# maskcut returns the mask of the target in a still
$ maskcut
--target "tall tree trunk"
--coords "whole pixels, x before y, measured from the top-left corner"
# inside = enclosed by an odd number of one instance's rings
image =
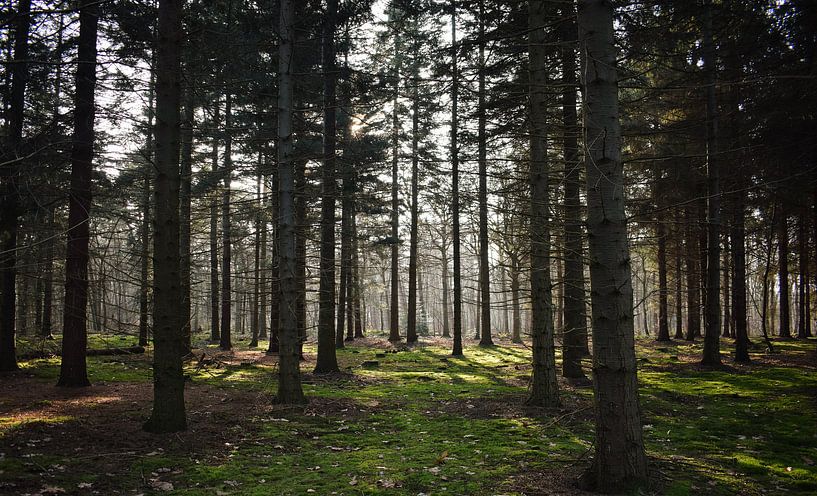
[[[154,201],[155,209],[154,222],[153,281],[154,363],[154,398],[151,416],[144,426],[145,430],[156,433],[174,432],[187,429],[184,399],[184,379],[180,352],[183,345],[182,325],[177,306],[181,298],[179,249],[180,127],[180,61],[182,37],[181,19],[184,0],[160,0],[158,14],[158,38],[156,80],[155,174]]]
[[[401,340],[399,329],[399,298],[398,294],[399,284],[399,267],[398,263],[399,245],[399,198],[398,193],[399,145],[399,96],[401,69],[401,50],[399,34],[395,34],[393,78],[394,78],[392,118],[392,164],[391,179],[391,230],[390,241],[391,263],[390,324],[389,341],[396,342]]]
[[[731,254],[729,237],[724,237],[722,276],[723,274],[723,306],[722,337],[732,337],[732,332],[731,296],[731,279],[730,275],[731,263]]]
[[[717,122],[718,118],[718,109],[716,99],[716,50],[713,40],[712,15],[712,0],[705,0],[703,18],[703,61],[707,79],[706,127],[707,157],[707,276],[705,309],[706,315],[706,331],[704,340],[702,364],[708,366],[721,366],[720,349],[721,316],[720,287],[721,271],[720,248],[721,219],[720,206],[720,179],[717,144],[718,136]]]
[[[277,402],[284,404],[298,404],[306,402],[301,385],[299,357],[298,317],[297,308],[298,300],[297,273],[296,224],[294,204],[295,196],[295,177],[293,160],[292,125],[293,101],[293,80],[292,73],[294,30],[294,12],[292,0],[281,0],[280,5],[278,93],[278,183],[280,229],[279,240],[279,267],[281,295],[280,301],[279,358],[279,378]]]
[[[217,201],[215,194],[210,203],[210,284],[211,330],[210,343],[219,343],[221,339],[220,324],[220,313],[219,306],[220,302],[219,279],[218,234],[218,208]],[[214,134],[211,153],[211,166],[214,178],[217,176],[219,159],[218,144],[218,135]],[[212,125],[214,130],[218,129],[219,123],[220,103],[216,100],[213,111],[213,121]]]
[[[478,43],[479,47],[478,72],[478,144],[479,188],[478,197],[479,213],[480,302],[481,318],[481,327],[480,346],[493,346],[491,323],[490,277],[489,252],[487,186],[486,100],[485,63],[485,17],[484,0],[479,0],[478,26]]]
[[[453,272],[453,287],[454,291],[453,304],[453,341],[452,356],[463,356],[462,333],[462,293],[461,280],[460,231],[459,166],[458,131],[458,100],[459,80],[457,59],[458,53],[456,27],[456,0],[450,0],[451,18],[452,44],[451,48],[452,54],[451,127],[451,137],[450,141],[452,170],[452,212]]]
[[[781,204],[777,227],[778,231],[778,281],[779,279],[780,308],[779,336],[782,338],[791,338],[790,319],[790,296],[788,261],[789,247],[788,218],[788,214],[786,210],[786,206]]]
[[[180,192],[180,236],[179,243],[180,251],[181,297],[180,317],[183,328],[183,347],[181,351],[183,356],[190,354],[192,350],[191,301],[191,204],[193,133],[194,121],[194,89],[189,82],[184,95],[184,112],[183,127],[181,133],[181,146],[180,177],[181,181]],[[195,78],[189,77],[191,82]]]
[[[71,155],[71,172],[69,201],[68,238],[66,250],[66,277],[61,368],[57,386],[74,387],[89,386],[86,361],[87,331],[88,264],[89,260],[90,212],[92,204],[92,190],[94,130],[94,119],[95,115],[94,98],[96,79],[98,6],[94,1],[80,6],[80,30],[78,45],[75,93],[74,132]]]
[[[335,174],[336,162],[336,82],[337,76],[335,46],[334,40],[338,5],[338,0],[328,0],[324,18],[323,32],[322,63],[324,74],[323,103],[324,107],[323,122],[322,202],[321,207],[320,275],[319,288],[319,312],[317,354],[315,373],[339,372],[335,348],[335,208],[336,184]]]
[[[262,198],[262,176],[261,169],[263,162],[263,153],[259,151],[258,164],[258,168],[256,182],[256,210],[254,222],[255,227],[254,244],[253,289],[251,315],[251,336],[250,347],[253,348],[257,347],[259,343],[259,311],[261,294],[261,273],[262,269],[261,250],[261,237],[262,225],[261,208],[263,207]]]
[[[530,0],[528,24],[529,32],[529,49],[530,173],[529,183],[531,195],[530,212],[530,261],[532,358],[533,362],[532,378],[527,405],[554,407],[560,405],[556,372],[550,270],[550,242],[548,174],[549,166],[547,155],[547,79],[546,74],[547,56],[544,27],[546,23],[546,2],[542,0]]]
[[[643,484],[647,478],[647,464],[643,444],[635,358],[633,320],[633,293],[624,199],[623,167],[620,158],[620,128],[618,114],[618,96],[613,19],[613,4],[604,0],[578,0],[578,21],[581,52],[585,54],[583,71],[585,92],[584,134],[587,192],[593,342],[593,377],[596,426],[595,458],[584,479],[587,486],[612,492],[633,485]]]
[[[563,371],[563,377],[584,379],[585,375],[581,368],[581,359],[587,349],[587,322],[585,298],[584,259],[582,232],[582,202],[580,198],[581,181],[578,142],[580,130],[577,117],[577,85],[575,51],[575,46],[577,31],[574,8],[572,3],[568,6],[563,6],[560,33],[561,49],[560,53],[563,76],[562,100],[564,167],[564,267],[563,284],[564,304]]]
[[[18,0],[18,4],[14,34],[14,59],[11,69],[11,89],[10,93],[7,148],[3,154],[3,164],[0,168],[0,187],[2,187],[2,198],[0,202],[0,251],[3,255],[0,259],[0,371],[12,371],[18,369],[15,345],[16,258],[19,208],[16,187],[20,156],[20,145],[22,141],[26,82],[28,75],[28,41],[31,18],[30,12],[31,0]]]
[[[418,339],[417,332],[417,273],[418,231],[418,180],[419,158],[419,113],[420,109],[419,88],[419,42],[415,39],[413,43],[413,51],[414,63],[412,69],[412,141],[411,145],[412,153],[411,184],[410,229],[409,278],[406,340],[408,344],[416,343]]]
[[[735,324],[735,362],[746,363],[750,361],[748,350],[749,345],[747,321],[746,278],[745,225],[745,205],[741,195],[736,195],[732,222],[730,228],[730,242],[733,271],[732,284],[732,299],[733,317]],[[739,185],[745,184],[739,171]]]
[[[231,199],[232,153],[232,91],[228,89],[225,100],[225,142],[223,176],[222,206],[222,232],[223,244],[222,251],[221,323],[220,328],[221,332],[219,346],[223,350],[232,350],[231,334],[232,314],[232,293],[231,282],[232,246],[230,205]]]
[[[267,249],[268,235],[267,237],[268,228],[267,217],[263,210],[266,208],[267,202],[265,199],[267,194],[266,183],[266,177],[262,174],[261,202],[259,207],[262,211],[259,216],[260,242],[260,276],[259,291],[260,295],[259,312],[259,340],[264,340],[268,339],[268,313],[268,266]]]

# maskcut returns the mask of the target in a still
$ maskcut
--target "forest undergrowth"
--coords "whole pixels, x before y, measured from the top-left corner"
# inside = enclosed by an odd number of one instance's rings
[[[343,373],[328,376],[313,374],[315,346],[307,343],[302,364],[304,390],[311,402],[303,408],[275,406],[276,357],[245,347],[229,353],[205,346],[186,362],[189,431],[161,437],[143,432],[140,427],[149,414],[152,396],[151,354],[88,357],[91,388],[69,389],[54,387],[59,371],[59,358],[38,358],[21,362],[22,371],[4,377],[0,386],[0,494],[178,494],[182,495],[273,494],[406,494],[500,495],[581,494],[573,484],[592,456],[592,388],[585,383],[560,381],[563,407],[551,410],[524,407],[530,370],[530,352],[525,346],[506,344],[484,348],[468,342],[463,359],[449,356],[448,341],[433,339],[413,348],[393,347],[385,340],[373,338],[352,342],[337,352]],[[699,367],[701,343],[640,341],[638,346],[640,394],[652,484],[643,494],[815,494],[817,490],[817,376],[814,341],[775,341],[773,355],[760,347],[753,349],[751,365],[734,365],[727,357],[732,345],[724,343],[725,367],[716,371]],[[91,345],[132,346],[129,338],[95,336]],[[28,343],[29,349],[59,349],[55,343]]]

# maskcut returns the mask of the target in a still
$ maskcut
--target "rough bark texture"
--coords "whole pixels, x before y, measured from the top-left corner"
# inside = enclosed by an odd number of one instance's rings
[[[563,75],[562,101],[564,134],[563,139],[564,161],[564,238],[563,321],[564,325],[563,338],[563,376],[570,378],[585,378],[581,366],[581,359],[587,348],[587,320],[586,313],[582,229],[582,203],[580,197],[581,180],[580,173],[580,159],[578,145],[577,88],[575,49],[576,36],[575,11],[572,4],[562,7],[562,24],[560,28],[561,60]]]
[[[88,267],[89,258],[90,212],[92,204],[92,185],[95,106],[94,101],[96,75],[98,4],[91,2],[80,7],[80,30],[78,46],[75,94],[74,133],[71,154],[71,170],[69,200],[68,237],[66,249],[66,277],[63,325],[62,358],[58,386],[73,387],[89,386],[86,361],[87,333]]]
[[[153,282],[154,362],[154,401],[151,416],[144,426],[145,430],[157,433],[174,432],[187,429],[184,399],[184,381],[180,351],[183,345],[182,325],[177,306],[181,298],[179,249],[180,127],[180,59],[182,36],[181,18],[184,0],[159,0],[156,90],[155,165]]]
[[[618,113],[618,96],[612,3],[605,0],[579,0],[578,5],[578,21],[581,51],[584,55],[584,134],[587,189],[589,251],[591,283],[594,405],[596,423],[595,460],[583,479],[586,485],[605,492],[615,492],[632,485],[643,485],[647,478],[647,466],[642,435],[634,344],[633,311],[633,293],[624,199],[623,167],[620,157],[620,127]]]
[[[280,319],[279,340],[280,344],[279,359],[279,381],[276,402],[284,404],[298,404],[306,402],[302,389],[299,366],[299,348],[297,304],[298,292],[296,276],[297,270],[296,233],[294,201],[295,178],[292,154],[293,147],[292,138],[293,89],[292,70],[294,31],[293,24],[294,12],[292,0],[280,0],[278,101],[278,184],[280,231],[279,237]]]
[[[337,75],[334,39],[338,0],[328,0],[324,18],[323,33],[322,62],[324,73],[323,106],[324,104],[323,125],[322,201],[321,212],[320,268],[317,354],[315,372],[320,374],[339,371],[335,349],[335,217],[335,207],[336,185],[335,177],[336,159],[336,81]]]
[[[716,74],[716,51],[713,40],[712,25],[712,0],[705,0],[703,18],[703,61],[707,79],[706,128],[707,154],[707,277],[705,303],[706,321],[702,365],[713,366],[721,366],[720,349],[721,315],[720,288],[721,275],[720,250],[721,215],[720,210],[720,180],[718,151],[717,147],[718,133],[717,123],[718,111],[715,92]]]
[[[674,269],[675,285],[675,316],[676,320],[675,325],[675,339],[684,339],[683,326],[683,289],[682,258],[683,240],[680,231],[675,231],[675,265]]]
[[[527,405],[554,407],[559,405],[559,398],[555,359],[552,293],[550,274],[550,242],[548,174],[549,168],[547,157],[547,123],[546,64],[547,54],[545,44],[546,2],[541,0],[530,0],[529,5],[529,72],[530,170],[529,183],[531,195],[530,214],[530,262],[532,359],[533,363],[531,387]]]

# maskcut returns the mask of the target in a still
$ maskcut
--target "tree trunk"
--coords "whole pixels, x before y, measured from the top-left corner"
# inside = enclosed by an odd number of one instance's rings
[[[3,255],[0,259],[0,371],[12,371],[18,369],[15,346],[16,257],[19,208],[16,187],[19,166],[16,162],[20,157],[20,145],[22,141],[26,83],[28,75],[28,41],[31,19],[30,10],[31,0],[19,0],[16,18],[14,46],[14,61],[11,68],[11,86],[9,107],[7,151],[3,156],[4,165],[0,166],[0,178],[2,190],[2,198],[0,202],[0,251]]]
[[[259,311],[261,292],[261,266],[262,262],[261,257],[261,238],[262,224],[261,220],[262,196],[262,175],[261,170],[263,159],[262,152],[259,152],[258,163],[258,168],[256,182],[256,210],[254,222],[255,226],[254,244],[253,289],[251,315],[251,340],[249,346],[253,348],[257,347],[259,343]]]
[[[281,295],[280,303],[279,356],[279,381],[276,402],[284,404],[298,404],[306,402],[301,385],[299,362],[297,262],[295,209],[294,208],[295,186],[292,135],[293,87],[292,69],[294,33],[294,12],[292,0],[281,0],[280,5],[278,97],[278,185],[280,230],[279,239],[279,267]]]
[[[184,0],[159,0],[158,16],[158,36],[156,80],[155,175],[154,200],[155,209],[154,222],[153,280],[154,364],[154,398],[152,414],[144,426],[145,430],[156,433],[174,432],[187,429],[184,399],[184,379],[180,352],[183,345],[182,325],[177,306],[181,298],[179,249],[180,127],[180,59],[182,39],[182,14]]]
[[[44,281],[43,288],[43,302],[41,336],[46,339],[53,339],[52,330],[53,281],[54,238],[56,233],[55,216],[55,208],[52,204],[48,211],[48,227],[47,236],[44,253],[45,265],[43,276]]]
[[[399,94],[401,70],[401,52],[399,34],[395,35],[393,76],[394,80],[392,120],[392,155],[391,188],[391,232],[390,239],[391,267],[390,322],[389,342],[397,342],[401,340],[399,329],[399,298],[398,294],[399,284],[399,267],[398,263],[399,245],[399,199],[398,195],[399,143]]]
[[[69,201],[68,238],[66,250],[66,277],[61,369],[57,386],[74,387],[90,386],[87,374],[86,354],[87,342],[87,311],[90,214],[92,203],[92,185],[95,105],[94,100],[96,78],[98,6],[94,1],[80,7],[80,30],[78,45],[75,93],[74,132],[71,155],[71,172]]]
[[[624,198],[623,166],[620,157],[620,129],[618,115],[618,96],[613,21],[613,4],[604,0],[580,0],[578,11],[579,36],[584,60],[585,110],[584,131],[587,195],[593,341],[593,377],[596,426],[595,458],[584,479],[587,486],[610,492],[645,483],[647,478],[647,465],[642,436],[634,344],[633,315],[633,294]]]
[[[211,316],[211,330],[210,343],[219,343],[221,339],[220,326],[219,321],[220,317],[219,302],[220,304],[219,277],[218,236],[218,213],[217,200],[214,196],[210,203],[210,294]],[[219,159],[218,146],[218,137],[216,133],[213,138],[211,155],[213,176],[217,177]],[[217,130],[219,125],[219,116],[220,106],[218,100],[214,104],[212,125],[214,130]]]
[[[808,258],[806,229],[804,212],[799,214],[798,221],[798,259],[799,265],[798,278],[798,322],[797,339],[804,339],[809,336],[806,329],[807,323],[807,311],[809,304],[807,292],[807,288],[809,284],[808,267],[809,260]]]
[[[718,109],[716,99],[716,49],[713,41],[712,24],[712,0],[705,0],[703,18],[703,54],[704,70],[707,76],[706,131],[707,153],[707,276],[705,308],[706,316],[706,331],[704,340],[702,364],[708,366],[721,366],[720,349],[721,316],[720,287],[721,272],[720,247],[721,217],[720,210],[720,179],[717,144],[718,136],[717,122],[718,118]]]
[[[232,350],[231,334],[232,316],[231,260],[232,256],[231,215],[230,211],[231,193],[232,158],[232,92],[228,89],[225,100],[225,142],[223,175],[222,208],[222,236],[223,240],[221,294],[221,323],[220,328],[221,332],[219,346],[223,350]]]
[[[442,337],[448,338],[451,337],[450,331],[449,314],[450,307],[449,292],[449,279],[448,266],[449,262],[448,257],[446,240],[442,239],[440,245],[441,256],[442,296],[442,312],[443,328]]]
[[[682,261],[683,239],[681,231],[676,229],[675,234],[675,296],[675,306],[676,313],[675,332],[674,339],[684,339],[683,328],[683,276]]]
[[[698,263],[699,257],[698,243],[699,239],[695,228],[692,224],[692,215],[689,207],[685,210],[686,232],[686,266],[687,272],[688,314],[687,331],[685,337],[686,341],[694,341],[695,336],[700,335],[700,296]]]
[[[520,294],[520,273],[519,275],[520,265],[516,257],[511,257],[511,265],[510,276],[511,284],[512,306],[512,343],[522,343],[521,330],[521,317]]]
[[[155,66],[155,51],[151,61],[151,72],[148,93],[148,106],[147,110],[148,120],[146,142],[144,155],[142,195],[141,244],[141,269],[139,303],[139,346],[147,346],[149,339],[149,313],[150,271],[151,195],[151,183],[153,171],[154,150],[153,139],[154,130]]]
[[[553,315],[550,272],[550,239],[548,183],[549,164],[547,157],[547,76],[547,53],[544,27],[546,23],[546,2],[542,0],[530,0],[528,24],[529,32],[530,172],[529,182],[531,195],[530,214],[530,262],[532,359],[533,363],[532,378],[527,405],[554,407],[560,405],[555,362]]]
[[[181,300],[180,314],[183,336],[183,347],[181,351],[183,356],[190,354],[192,350],[191,303],[191,210],[192,162],[194,115],[194,88],[188,84],[184,97],[184,119],[181,137],[181,153],[180,172],[181,176],[180,197],[180,266],[182,299]],[[194,78],[190,77],[191,83]]]
[[[354,311],[354,338],[364,338],[361,306],[362,292],[362,288],[359,277],[359,260],[358,255],[359,251],[358,242],[356,220],[356,202],[354,196],[356,193],[356,181],[353,181],[352,213],[351,216],[351,233],[352,239],[351,252],[351,291],[352,303]]]
[[[456,0],[450,0],[451,13],[452,49],[451,133],[452,193],[452,206],[453,278],[454,293],[453,304],[453,341],[452,356],[463,356],[462,335],[462,300],[460,246],[460,225],[459,170],[458,130],[458,92],[459,88],[457,58],[458,53],[456,29]]]
[[[490,275],[489,254],[487,186],[487,156],[486,113],[485,50],[485,27],[484,0],[479,0],[478,26],[478,43],[479,47],[478,72],[478,134],[477,138],[478,152],[479,180],[478,202],[479,206],[479,237],[480,301],[481,321],[479,346],[493,346],[491,323]]]
[[[731,294],[731,278],[730,276],[731,262],[730,256],[731,252],[729,244],[729,237],[725,237],[724,242],[723,265],[722,269],[723,279],[723,310],[722,333],[722,337],[731,337],[732,333]]]
[[[335,35],[338,0],[328,0],[324,18],[323,32],[322,63],[324,74],[323,103],[324,107],[323,122],[322,202],[321,207],[320,273],[319,290],[319,312],[317,354],[315,373],[339,372],[335,348],[335,223],[335,207],[336,185],[335,173],[336,163],[336,84],[337,75],[334,37]]]
[[[417,330],[417,273],[418,231],[418,186],[419,152],[419,113],[420,109],[419,88],[419,42],[415,39],[413,43],[413,51],[414,61],[412,73],[412,141],[411,145],[412,153],[411,184],[410,230],[409,279],[406,340],[407,344],[416,343],[418,339]]]
[[[778,275],[780,300],[779,304],[780,308],[779,336],[786,339],[791,338],[790,319],[790,312],[788,256],[789,252],[788,216],[785,205],[781,205],[777,226],[778,232]]]
[[[668,294],[667,271],[666,240],[666,225],[659,219],[657,223],[658,253],[657,255],[658,261],[659,283],[659,328],[657,338],[658,341],[670,341],[668,315]]]
[[[277,171],[273,172],[272,183],[272,191],[271,198],[270,217],[275,220],[273,223],[274,227],[271,246],[272,246],[270,280],[270,328],[268,349],[266,354],[272,354],[280,352],[280,345],[279,334],[281,322],[281,300],[280,269],[280,241],[279,237],[280,231],[279,204],[279,174]]]

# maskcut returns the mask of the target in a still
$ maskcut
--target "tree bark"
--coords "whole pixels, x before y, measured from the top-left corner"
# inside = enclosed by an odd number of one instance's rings
[[[577,116],[577,86],[575,48],[577,31],[574,8],[572,2],[569,7],[562,7],[562,22],[560,30],[562,78],[563,144],[565,166],[564,179],[564,238],[563,319],[564,323],[563,352],[563,365],[562,376],[572,378],[584,378],[585,375],[581,368],[581,359],[587,350],[587,322],[585,297],[584,256],[582,233],[582,202],[580,197],[581,181],[580,171],[581,167],[578,145],[579,128]]]
[[[409,345],[418,341],[417,329],[417,274],[418,230],[418,196],[419,152],[419,113],[420,109],[419,88],[419,42],[415,39],[413,43],[413,49],[414,63],[412,69],[412,137],[411,199],[410,214],[410,240],[408,298],[406,341]]]
[[[584,478],[585,486],[608,492],[615,492],[629,486],[645,484],[647,477],[647,465],[642,435],[634,344],[633,313],[633,294],[625,209],[623,168],[620,156],[621,139],[618,112],[618,95],[614,38],[613,4],[605,0],[578,0],[578,20],[581,51],[584,55],[584,135],[587,193],[592,321],[594,406],[596,423],[595,458]]]
[[[90,214],[92,203],[92,190],[95,101],[94,97],[96,81],[98,6],[94,1],[80,6],[80,30],[78,45],[75,93],[74,132],[71,155],[71,171],[69,200],[68,237],[66,249],[66,276],[61,369],[57,385],[67,387],[82,387],[89,386],[86,361],[87,333],[88,269],[89,258]]]
[[[280,303],[279,356],[279,381],[276,402],[284,404],[300,404],[306,402],[301,385],[299,357],[298,316],[297,309],[298,299],[297,276],[296,223],[294,207],[295,179],[292,151],[293,78],[292,73],[294,30],[294,12],[292,0],[281,0],[280,5],[278,97],[278,185],[280,230],[279,239],[279,267],[281,295]]]
[[[210,343],[219,343],[221,339],[220,325],[219,321],[220,317],[219,302],[220,304],[219,277],[218,236],[218,213],[217,200],[214,196],[210,203],[210,295],[211,317],[211,330]],[[218,136],[214,134],[211,153],[211,164],[213,177],[217,177],[219,157],[218,146]],[[214,103],[212,127],[213,125],[214,130],[218,130],[219,122],[220,105],[217,99]]]
[[[487,186],[486,100],[485,61],[485,17],[484,0],[479,0],[478,27],[478,128],[477,142],[478,146],[479,188],[478,194],[479,214],[480,301],[481,321],[479,346],[493,346],[491,323],[490,275],[489,254]]]
[[[319,304],[318,339],[315,373],[339,372],[335,348],[335,208],[336,184],[335,174],[336,162],[336,84],[337,75],[335,47],[334,42],[338,4],[338,0],[328,0],[324,17],[322,48],[322,64],[324,72],[323,105],[323,150],[320,261]]]
[[[399,156],[399,94],[402,58],[399,34],[395,34],[393,78],[394,78],[392,118],[392,154],[391,187],[391,219],[390,252],[391,256],[390,303],[390,324],[389,341],[394,342],[401,341],[399,330],[399,261],[398,257],[399,251],[399,207],[398,184]]]
[[[180,126],[180,60],[182,37],[182,22],[183,0],[160,0],[158,14],[158,39],[156,81],[155,174],[154,200],[155,210],[154,221],[153,280],[154,364],[154,401],[151,416],[144,426],[145,430],[156,433],[174,432],[187,429],[184,399],[184,381],[181,356],[183,341],[182,326],[177,307],[181,298],[179,250]]]
[[[530,177],[529,182],[531,195],[530,212],[530,262],[532,358],[533,362],[532,379],[527,405],[554,407],[560,405],[555,360],[552,294],[550,272],[550,242],[548,173],[549,169],[547,154],[547,79],[546,75],[547,53],[545,46],[546,2],[541,0],[530,0],[528,24],[529,32]]]

